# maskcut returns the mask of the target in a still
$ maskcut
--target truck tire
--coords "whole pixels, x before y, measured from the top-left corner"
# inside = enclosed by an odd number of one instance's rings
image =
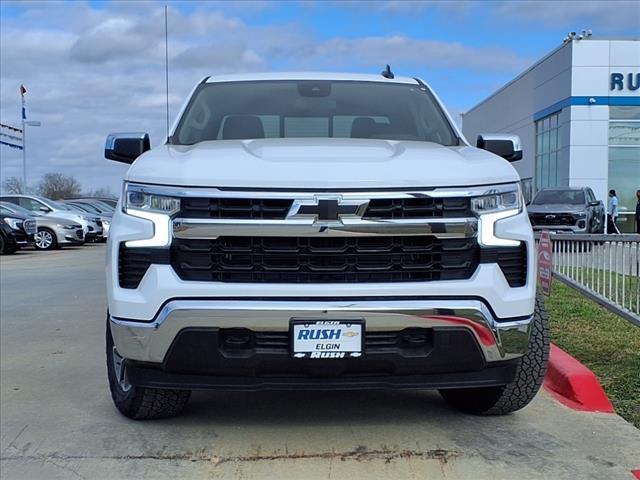
[[[550,346],[549,321],[543,300],[539,294],[536,299],[534,316],[528,351],[521,359],[517,367],[515,378],[512,382],[504,386],[460,389],[441,389],[440,393],[447,403],[463,412],[480,415],[501,415],[510,413],[521,409],[531,402],[537,393],[542,383],[547,367]]]
[[[109,325],[109,321],[107,318],[106,339],[107,373],[112,399],[117,409],[126,417],[136,420],[141,420],[165,418],[174,416],[180,413],[187,404],[191,394],[190,390],[159,389],[151,388],[137,387],[130,385],[126,379],[126,368],[115,347]]]

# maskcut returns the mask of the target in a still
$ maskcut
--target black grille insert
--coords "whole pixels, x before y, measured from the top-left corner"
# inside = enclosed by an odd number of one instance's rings
[[[265,219],[285,219],[293,201],[285,199],[259,199],[237,198],[184,198],[181,202],[181,212],[179,216],[183,218],[239,219],[252,219],[256,220]]]
[[[174,239],[171,251],[171,263],[182,280],[231,282],[312,283],[404,282],[466,279],[471,277],[479,262],[479,249],[475,238],[451,239],[441,239],[431,236],[381,236],[377,237],[224,237],[208,240],[196,240]]]
[[[520,287],[526,285],[527,269],[527,251],[526,244],[522,243],[518,247],[498,247],[486,248],[481,250],[481,263],[497,263],[500,267],[508,282],[511,287]]]
[[[383,199],[372,199],[364,215],[364,218],[399,219],[414,218],[427,218],[440,217],[463,218],[473,216],[470,207],[470,202],[468,198],[428,198]]]
[[[169,264],[169,252],[167,249],[151,248],[127,248],[123,242],[119,245],[118,260],[118,272],[119,284],[121,288],[133,289],[137,288],[144,275],[151,264]]]

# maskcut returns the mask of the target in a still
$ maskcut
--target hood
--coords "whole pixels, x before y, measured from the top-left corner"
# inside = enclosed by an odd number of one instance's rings
[[[8,212],[6,213],[0,213],[0,216],[4,218],[12,218],[17,219],[23,221],[27,219],[34,218],[33,216],[24,215],[24,214],[16,212]]]
[[[527,211],[530,213],[570,213],[581,212],[587,209],[585,205],[559,204],[542,204],[538,205],[530,204],[527,207]]]
[[[84,226],[87,222],[86,218],[80,214],[70,211],[58,210],[50,214],[44,215],[49,218],[53,217],[61,219],[66,219],[74,221]]]
[[[75,225],[79,227],[82,226],[79,221],[71,218],[59,216],[57,212],[54,214],[42,215],[36,217],[37,224],[40,226],[50,226],[54,227],[58,224],[67,225]]]
[[[467,186],[519,181],[518,173],[507,161],[486,151],[467,146],[447,147],[428,142],[338,138],[280,138],[274,139],[209,141],[190,146],[163,145],[145,153],[136,160],[127,173],[125,180],[155,184],[185,186],[250,188],[308,188],[312,189],[353,188]]]

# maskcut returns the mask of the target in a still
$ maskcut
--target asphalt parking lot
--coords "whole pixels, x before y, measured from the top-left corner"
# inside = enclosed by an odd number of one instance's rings
[[[52,252],[24,252],[0,258],[0,368],[0,467],[2,479],[221,478],[293,478],[538,479],[633,479],[630,470],[640,468],[640,431],[615,415],[574,412],[558,403],[542,391],[531,405],[519,413],[503,417],[473,417],[450,410],[435,392],[241,393],[196,393],[180,418],[136,423],[118,415],[109,398],[104,361],[104,332],[106,305],[104,291],[104,245],[89,246]]]

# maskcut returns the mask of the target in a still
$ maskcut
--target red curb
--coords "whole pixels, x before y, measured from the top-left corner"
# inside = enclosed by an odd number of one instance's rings
[[[551,347],[548,368],[544,381],[544,388],[563,404],[575,410],[595,412],[616,413],[612,405],[594,373],[576,359],[552,343]]]
[[[640,469],[636,470],[632,470],[631,472],[633,476],[634,475],[637,479],[640,479]]]

